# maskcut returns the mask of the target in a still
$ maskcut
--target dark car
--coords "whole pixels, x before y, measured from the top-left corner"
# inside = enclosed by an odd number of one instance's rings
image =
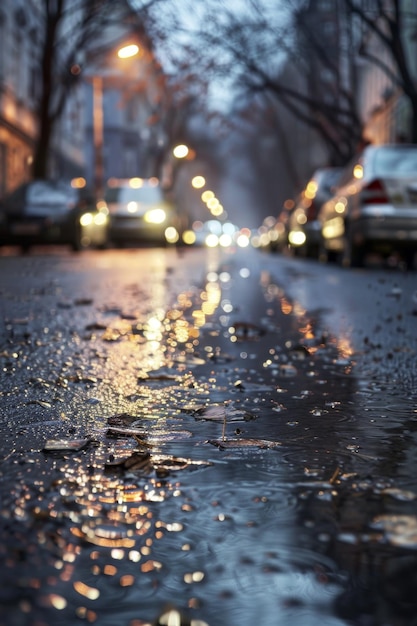
[[[288,244],[290,248],[296,254],[313,258],[318,258],[319,254],[321,238],[321,224],[318,219],[318,213],[323,203],[331,197],[332,193],[340,178],[343,170],[340,168],[328,167],[316,170],[304,189],[298,197],[294,207],[290,213],[287,224],[288,238]]]
[[[89,246],[104,247],[107,240],[107,225],[108,219],[106,211],[97,210],[93,197],[84,189],[73,188],[69,182],[41,180],[35,180],[22,185],[0,201],[0,245],[17,245],[26,250],[34,245],[43,244],[62,244],[71,246],[76,251]]]
[[[144,179],[140,178],[124,179],[115,179],[110,181],[105,193],[105,200],[109,214],[109,241],[116,245],[140,244],[145,242],[157,244],[176,243],[179,237],[179,218],[173,204],[166,196],[157,178]]]

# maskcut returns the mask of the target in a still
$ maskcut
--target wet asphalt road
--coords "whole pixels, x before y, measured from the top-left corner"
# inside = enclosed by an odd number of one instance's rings
[[[155,249],[70,253],[61,249],[41,250],[22,258],[7,250],[0,258],[1,338],[0,436],[1,554],[0,624],[6,626],[49,626],[91,623],[106,626],[138,626],[151,623],[171,605],[188,614],[194,625],[225,626],[329,625],[406,626],[417,624],[417,459],[417,274],[376,266],[354,271],[250,250],[235,251]],[[174,612],[160,623],[180,624]]]

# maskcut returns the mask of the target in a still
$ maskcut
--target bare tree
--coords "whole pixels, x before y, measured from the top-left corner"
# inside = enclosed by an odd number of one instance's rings
[[[56,124],[63,112],[68,96],[81,77],[81,72],[85,54],[92,42],[98,39],[104,27],[113,23],[116,17],[119,22],[124,20],[128,29],[133,13],[131,8],[125,0],[41,0],[40,11],[41,24],[40,28],[41,50],[40,60],[41,68],[40,92],[36,106],[39,128],[32,168],[33,178],[46,178],[48,171],[48,159],[50,151],[51,141]],[[136,21],[141,12],[145,13],[149,6],[159,0],[147,0],[136,13]]]
[[[395,87],[409,99],[412,116],[411,139],[417,142],[417,82],[410,66],[411,60],[407,54],[407,38],[417,25],[417,15],[404,0],[334,0],[330,7],[312,0],[291,0],[273,5],[259,0],[247,0],[239,6],[238,12],[225,0],[211,0],[204,5],[204,13],[199,18],[202,28],[194,25],[188,29],[190,44],[188,54],[201,73],[232,90],[237,87],[237,98],[248,100],[263,93],[271,95],[291,112],[295,119],[314,130],[327,147],[329,164],[343,164],[363,141],[363,125],[358,104],[358,62],[361,57],[385,72]],[[388,59],[374,54],[369,44],[371,37],[377,38]],[[326,31],[324,25],[329,26],[329,19],[333,22],[334,32]],[[290,79],[284,68],[289,65],[293,68]],[[282,12],[281,6],[286,6],[286,14]]]
[[[366,3],[355,0],[343,0],[347,8],[357,19],[362,32],[359,53],[362,57],[383,71],[389,79],[394,87],[404,94],[409,102],[411,110],[411,121],[410,138],[413,143],[417,143],[417,81],[411,67],[412,60],[407,51],[407,37],[410,41],[410,36],[415,39],[415,33],[417,26],[417,10],[411,10],[411,3],[408,4],[401,0],[372,0]],[[372,38],[376,38],[385,55],[375,54],[370,45]]]

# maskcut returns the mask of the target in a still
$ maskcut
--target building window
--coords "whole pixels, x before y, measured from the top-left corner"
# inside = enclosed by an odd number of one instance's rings
[[[137,175],[137,155],[135,150],[127,146],[124,151],[123,166],[123,172],[122,177],[132,177]]]
[[[334,2],[334,0],[321,0],[319,7],[319,10],[323,12],[334,11],[335,7]]]
[[[10,64],[11,76],[16,97],[21,98],[24,93],[24,88],[22,72],[23,66],[21,55],[23,42],[20,32],[14,31],[11,44]]]
[[[40,93],[40,69],[37,63],[32,62],[29,68],[29,77],[28,75],[29,83],[29,94],[30,101],[32,105],[36,103],[39,97]]]
[[[138,99],[137,97],[133,97],[128,100],[128,101],[126,105],[126,121],[129,122],[134,122],[137,120],[138,116]]]

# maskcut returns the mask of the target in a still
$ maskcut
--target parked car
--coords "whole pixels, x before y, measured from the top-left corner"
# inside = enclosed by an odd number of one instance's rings
[[[168,200],[157,178],[143,179],[139,177],[127,180],[110,180],[105,193],[105,200],[109,213],[109,241],[116,245],[136,244],[146,242],[159,244],[176,243],[179,238],[179,219],[173,203]]]
[[[306,186],[298,197],[294,207],[289,214],[287,226],[287,234],[288,246],[295,254],[313,258],[318,258],[319,254],[321,237],[321,225],[318,219],[318,213],[322,204],[330,198],[339,180],[342,173],[342,168],[329,167],[316,170],[309,181]]]
[[[76,251],[89,246],[105,247],[107,239],[107,215],[105,211],[98,210],[92,196],[84,189],[73,188],[70,182],[43,180],[34,180],[20,186],[0,201],[0,245],[18,245],[27,251],[31,246],[39,244],[62,244],[69,245]]]
[[[257,238],[259,244],[256,246],[271,252],[283,252],[287,245],[287,233],[286,228],[288,216],[288,211],[284,210],[277,217],[271,216],[266,217],[262,224],[258,229]]]
[[[390,144],[377,146],[368,146],[360,156],[349,163],[342,176],[336,192],[322,207],[319,213],[321,228],[323,255],[327,258],[336,258],[345,265],[362,266],[369,252],[377,252],[386,258],[394,253],[401,254],[408,268],[413,267],[417,245],[417,146],[405,144]]]

